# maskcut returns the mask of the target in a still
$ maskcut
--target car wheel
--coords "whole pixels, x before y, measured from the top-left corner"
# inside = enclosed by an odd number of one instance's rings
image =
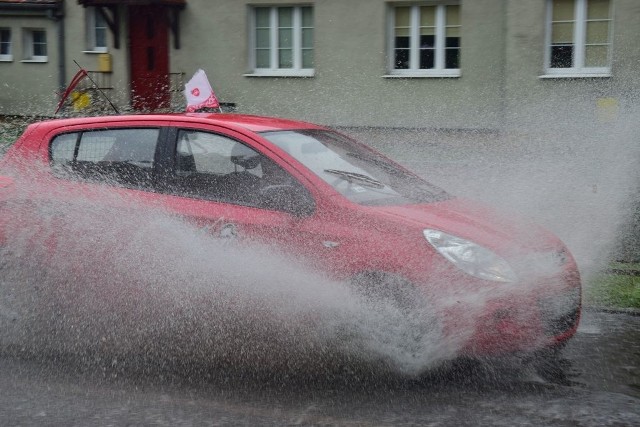
[[[560,345],[561,346],[552,347],[538,352],[533,355],[531,361],[531,365],[537,375],[547,382],[565,385],[571,384],[570,375],[571,365],[570,361],[562,357],[561,352],[564,346]]]
[[[361,298],[366,310],[372,314],[366,318],[370,326],[368,331],[371,335],[375,350],[387,356],[391,366],[399,372],[414,378],[437,366],[450,355],[443,339],[442,326],[437,313],[425,295],[409,281],[398,275],[381,272],[364,272],[353,277],[351,282],[355,291]]]

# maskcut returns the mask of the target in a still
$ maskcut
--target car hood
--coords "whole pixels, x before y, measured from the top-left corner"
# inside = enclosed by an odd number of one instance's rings
[[[402,223],[424,229],[429,228],[438,230],[470,240],[501,252],[505,250],[512,251],[517,248],[529,250],[544,250],[561,245],[558,239],[550,232],[529,219],[517,214],[506,214],[481,203],[459,198],[453,198],[448,200],[426,204],[374,207],[377,212]]]

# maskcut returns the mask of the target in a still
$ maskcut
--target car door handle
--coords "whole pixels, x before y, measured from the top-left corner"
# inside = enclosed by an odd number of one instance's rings
[[[322,245],[327,248],[332,249],[336,248],[341,244],[338,242],[326,240],[322,242]]]
[[[237,225],[235,223],[227,222],[222,218],[212,222],[200,227],[200,230],[210,235],[218,238],[229,239],[233,239],[237,238],[239,234]]]

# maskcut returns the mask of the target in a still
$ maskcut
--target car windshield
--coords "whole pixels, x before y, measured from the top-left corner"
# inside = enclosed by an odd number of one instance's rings
[[[364,205],[393,205],[432,202],[449,198],[447,193],[399,167],[381,155],[339,133],[328,130],[287,130],[262,132],[262,136],[289,154],[351,201]]]

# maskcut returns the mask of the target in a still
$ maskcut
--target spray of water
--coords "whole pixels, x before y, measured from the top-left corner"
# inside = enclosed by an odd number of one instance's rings
[[[371,364],[414,376],[458,354],[471,329],[444,336],[436,316],[426,308],[407,313],[386,302],[367,300],[349,286],[299,264],[297,260],[273,247],[217,239],[178,217],[130,200],[121,200],[96,186],[95,197],[48,204],[22,202],[3,211],[12,232],[1,254],[0,327],[3,347],[82,355],[124,365],[135,354],[158,360],[194,360],[235,367],[286,370],[318,369],[328,363]],[[621,209],[634,184],[637,151],[633,143],[637,132],[633,121],[621,120],[604,128],[587,126],[554,136],[534,131],[517,134],[472,133],[462,142],[458,136],[414,131],[368,131],[366,141],[379,147],[429,179],[456,194],[483,200],[509,211],[523,211],[557,233],[569,246],[584,273],[597,269],[610,252],[625,214]],[[480,310],[487,298],[496,298],[495,288],[484,294],[453,294],[448,304],[464,304],[471,316]],[[544,275],[547,260],[529,260],[528,271]],[[473,161],[460,153],[473,147]],[[409,141],[407,145],[396,144],[399,139]]]
[[[435,318],[426,305],[407,312],[386,301],[368,299],[349,286],[303,266],[295,258],[273,247],[213,237],[182,218],[102,190],[109,188],[96,186],[97,197],[41,201],[25,197],[2,207],[9,232],[2,256],[0,287],[0,334],[3,348],[17,351],[74,355],[112,365],[128,364],[133,356],[163,362],[176,361],[280,371],[320,370],[330,364],[369,365],[401,374],[416,375],[456,355],[456,337],[445,340]],[[18,191],[28,191],[23,182]]]
[[[347,129],[348,133],[378,148],[432,182],[460,196],[485,202],[503,211],[527,216],[551,230],[565,242],[576,259],[586,284],[592,274],[602,269],[623,249],[620,244],[632,215],[640,184],[639,168],[640,154],[638,120],[640,113],[633,101],[620,106],[615,117],[601,117],[593,110],[558,112],[555,120],[539,123],[540,117],[519,117],[517,123],[505,123],[503,131],[452,131],[411,129]]]

